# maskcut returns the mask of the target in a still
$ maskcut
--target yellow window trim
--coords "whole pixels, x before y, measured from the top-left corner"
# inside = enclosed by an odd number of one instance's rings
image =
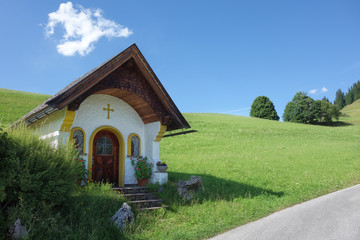
[[[60,131],[69,132],[71,127],[73,124],[75,118],[76,112],[74,111],[70,111],[68,110],[68,106],[66,106],[65,115],[65,117],[61,126]]]
[[[131,156],[131,139],[133,136],[137,136],[139,140],[139,156],[141,156],[141,139],[139,135],[135,133],[131,133],[128,137],[127,146],[127,155],[130,156]]]
[[[69,140],[72,141],[73,141],[73,135],[76,130],[78,130],[82,131],[84,137],[83,142],[83,154],[85,154],[86,150],[86,135],[84,130],[80,127],[75,127],[73,128],[72,128],[70,133],[69,136]]]
[[[167,127],[166,125],[162,125],[161,123],[160,128],[160,129],[158,133],[158,134],[155,139],[156,142],[160,142],[166,131]]]
[[[119,145],[119,154],[118,152],[119,160],[119,175],[118,179],[119,179],[118,183],[119,187],[123,187],[124,185],[125,169],[125,144],[124,139],[121,133],[115,128],[111,126],[101,126],[94,130],[89,139],[88,161],[88,170],[92,171],[92,167],[93,147],[93,142],[95,137],[98,132],[102,130],[106,130],[111,132],[115,134],[118,139]],[[92,178],[92,174],[91,171],[87,179],[91,180]]]

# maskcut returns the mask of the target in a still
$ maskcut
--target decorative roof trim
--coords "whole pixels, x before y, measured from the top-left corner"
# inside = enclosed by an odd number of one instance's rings
[[[60,130],[61,131],[69,132],[73,124],[75,118],[76,112],[74,111],[70,111],[69,112],[68,107],[66,107],[65,114],[65,116],[62,124]]]
[[[167,128],[166,126],[161,124],[160,127],[160,129],[157,136],[156,137],[154,141],[159,142],[160,142],[163,137],[165,133]]]

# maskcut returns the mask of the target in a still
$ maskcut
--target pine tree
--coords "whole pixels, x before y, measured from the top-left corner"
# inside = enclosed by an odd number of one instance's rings
[[[355,101],[359,99],[360,99],[360,81],[359,81],[355,83],[354,82],[353,89],[354,89],[353,92],[353,100]]]
[[[352,104],[354,101],[354,91],[352,86],[351,88],[349,88],[348,92],[345,96],[345,104],[348,105]]]
[[[343,92],[342,93],[341,89],[338,89],[336,93],[336,97],[334,102],[334,106],[335,105],[340,109],[342,109],[345,105],[345,96]]]
[[[330,102],[328,98],[324,96],[322,99],[322,101],[327,101],[329,104]]]

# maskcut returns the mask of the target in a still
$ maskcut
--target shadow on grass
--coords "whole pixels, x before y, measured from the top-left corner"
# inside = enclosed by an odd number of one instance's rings
[[[277,192],[270,189],[267,189],[247,184],[237,182],[209,175],[203,174],[190,174],[175,172],[169,172],[169,182],[161,187],[161,189],[158,194],[164,201],[167,204],[171,206],[182,205],[187,205],[191,204],[202,203],[206,201],[218,201],[222,200],[229,201],[233,201],[236,199],[242,198],[267,197],[276,197],[278,198],[283,196],[285,192]],[[178,181],[180,180],[184,181],[189,180],[192,175],[201,176],[205,190],[204,192],[200,191],[197,193],[191,201],[186,201],[180,198],[178,195],[176,186]]]
[[[352,124],[347,122],[339,121],[335,121],[337,122],[325,123],[317,123],[313,125],[317,125],[322,126],[337,127],[341,127],[354,125]]]

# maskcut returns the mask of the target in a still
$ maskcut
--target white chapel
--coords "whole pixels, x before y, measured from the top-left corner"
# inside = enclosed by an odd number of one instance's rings
[[[146,156],[154,167],[150,182],[158,182],[162,183],[168,180],[160,172],[156,172],[156,162],[160,160],[160,154],[159,143],[166,131],[189,128],[190,126],[168,94],[136,45],[134,44],[125,50],[71,83],[49,99],[20,119],[41,135],[43,139],[50,139],[54,146],[73,139],[78,148],[80,156],[85,160],[87,168],[91,171],[91,179],[97,181],[107,180],[118,186],[137,183],[130,160],[133,157]]]

